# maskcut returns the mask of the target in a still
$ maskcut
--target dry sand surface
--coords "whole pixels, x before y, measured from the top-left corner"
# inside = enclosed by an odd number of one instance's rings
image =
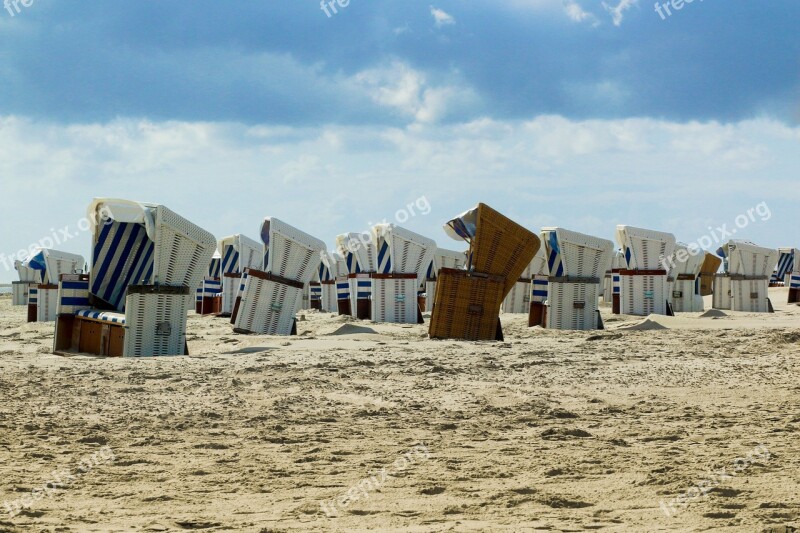
[[[290,338],[234,335],[225,319],[190,316],[190,357],[125,360],[50,355],[53,324],[25,324],[23,310],[0,298],[0,531],[487,531],[793,531],[800,523],[800,306],[786,307],[786,291],[772,291],[777,313],[765,317],[728,312],[645,319],[611,316],[604,308],[607,330],[590,334],[527,329],[525,316],[503,315],[506,342],[477,343],[427,340],[425,326],[380,325],[311,312],[299,324],[300,336]],[[56,491],[30,492],[53,479],[53,471],[72,473]],[[27,496],[30,506],[12,518],[3,507]]]

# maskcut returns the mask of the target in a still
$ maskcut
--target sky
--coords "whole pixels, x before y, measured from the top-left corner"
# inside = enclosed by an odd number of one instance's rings
[[[354,0],[321,4],[316,0],[263,0],[259,2],[163,1],[139,0],[135,2],[27,0],[7,3],[0,14],[0,284],[17,278],[8,259],[50,237],[56,248],[89,256],[90,236],[79,228],[92,197],[117,197],[163,204],[219,237],[239,232],[255,238],[264,216],[275,216],[333,245],[336,234],[368,230],[373,223],[393,222],[433,238],[443,248],[464,249],[442,232],[442,224],[481,200],[537,233],[542,226],[560,226],[613,240],[617,223],[673,232],[681,242],[694,242],[724,226],[763,246],[800,246],[797,215],[800,198],[800,1],[694,0],[677,9],[664,0],[466,0],[418,1]]]

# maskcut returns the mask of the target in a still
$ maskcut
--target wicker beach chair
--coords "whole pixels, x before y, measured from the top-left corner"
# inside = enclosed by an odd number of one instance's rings
[[[772,306],[768,296],[769,281],[778,259],[778,250],[760,247],[747,241],[731,240],[717,251],[724,259],[725,273],[716,275],[714,287],[714,308],[757,313],[772,312]]]
[[[547,307],[547,329],[582,330],[604,329],[598,309],[601,278],[611,260],[614,245],[611,241],[559,228],[543,228],[541,234],[545,249],[550,274]]]
[[[715,276],[722,264],[722,259],[719,257],[709,252],[704,252],[704,260],[702,264],[700,273],[698,277],[699,283],[699,293],[701,297],[713,295],[713,289]]]
[[[50,249],[43,249],[24,262],[24,266],[37,272],[38,284],[29,285],[28,322],[52,322],[56,320],[58,303],[58,279],[63,274],[72,274],[83,270],[85,262],[83,257],[79,255]]]
[[[245,269],[244,285],[240,302],[232,319],[236,332],[278,335],[290,335],[296,332],[295,315],[303,296],[304,287],[312,280],[319,266],[321,251],[326,248],[323,242],[273,217],[267,217],[262,224],[261,235],[263,246],[263,271],[250,268]]]
[[[88,217],[92,223],[93,261],[89,274],[61,276],[59,292],[59,305],[54,346],[54,353],[80,352],[97,355],[135,357],[182,355],[187,353],[186,332],[187,311],[191,308],[194,291],[206,276],[216,245],[213,235],[186,220],[164,206],[117,199],[95,199],[89,206]]]
[[[484,204],[479,205],[444,224],[445,232],[454,239],[466,241],[470,244],[466,270],[441,269],[438,275],[435,300],[429,332],[431,338],[446,338],[472,340],[494,340],[503,338],[499,317],[502,301],[513,288],[540,248],[540,239],[533,233]]]
[[[625,266],[620,272],[620,310],[621,314],[644,316],[651,314],[669,315],[667,271],[662,262],[672,256],[676,241],[672,234],[633,227],[620,224],[617,228],[616,236],[619,246],[623,249]]]

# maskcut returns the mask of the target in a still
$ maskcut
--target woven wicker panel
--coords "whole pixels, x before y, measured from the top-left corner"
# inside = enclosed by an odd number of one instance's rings
[[[472,258],[472,271],[499,276],[505,278],[505,285],[503,291],[503,298],[507,295],[532,261],[541,245],[540,239],[532,232],[509,219],[485,204],[479,204],[478,211],[476,234],[471,243],[470,251]]]
[[[505,286],[502,278],[493,276],[481,276],[458,270],[441,269],[436,285],[435,304],[431,318],[429,334],[433,339],[495,340],[498,327],[500,307],[505,294]],[[531,261],[530,256],[523,264],[523,268]]]

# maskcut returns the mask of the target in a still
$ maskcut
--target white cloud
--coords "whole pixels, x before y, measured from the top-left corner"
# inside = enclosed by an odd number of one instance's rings
[[[412,218],[406,225],[452,247],[440,229],[444,220],[483,200],[535,230],[550,223],[611,238],[615,224],[626,223],[671,231],[687,243],[706,233],[708,224],[731,223],[736,214],[766,200],[774,215],[769,222],[750,225],[744,237],[769,246],[797,245],[794,229],[800,193],[796,186],[796,171],[800,166],[800,130],[769,119],[733,123],[677,123],[648,119],[574,121],[558,116],[543,116],[526,121],[479,120],[455,124],[417,123],[405,128],[366,126],[307,128],[229,123],[164,122],[121,120],[97,124],[56,125],[15,117],[0,117],[0,172],[3,188],[3,220],[13,222],[0,225],[0,253],[10,254],[79,219],[93,196],[108,196],[160,202],[219,236],[239,232],[256,236],[259,222],[267,214],[279,217],[331,243],[338,232],[363,230],[368,222],[386,218],[424,194],[433,208],[430,216]],[[438,107],[434,100],[452,98],[446,87],[420,92],[425,83],[410,73],[410,85],[417,87],[416,97],[386,96],[389,100],[420,113]],[[89,255],[88,235],[67,244],[65,250]],[[14,273],[0,268],[0,282],[12,281]]]
[[[430,11],[433,18],[434,18],[435,24],[438,27],[455,24],[455,19],[451,15],[440,9],[430,6]]]
[[[590,21],[597,22],[596,17],[592,14],[586,11],[576,2],[572,0],[564,0],[563,7],[564,5],[564,10],[568,17],[575,22],[579,22]]]
[[[624,17],[623,12],[638,4],[638,0],[619,0],[618,6],[609,6],[606,2],[602,2],[603,6],[612,17],[612,21],[615,26],[620,26]]]

